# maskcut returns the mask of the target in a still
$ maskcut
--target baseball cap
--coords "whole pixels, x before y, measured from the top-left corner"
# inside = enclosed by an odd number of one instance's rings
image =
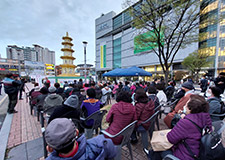
[[[55,118],[57,119],[52,120],[48,125],[45,132],[45,139],[48,145],[51,147],[56,150],[60,150],[66,147],[70,144],[75,141],[76,135],[76,128],[73,122],[70,120],[66,118]]]

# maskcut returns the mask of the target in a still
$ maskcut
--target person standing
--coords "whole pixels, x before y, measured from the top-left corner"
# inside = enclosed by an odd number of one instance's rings
[[[1,94],[2,84],[4,82],[0,81],[0,95],[3,95]]]
[[[208,83],[208,81],[205,76],[203,76],[200,82],[201,93],[202,92],[204,92],[205,93],[207,89]]]
[[[22,96],[22,92],[25,92],[24,88],[25,82],[26,84],[25,79],[21,79],[21,84],[19,88],[20,93],[19,94],[19,100],[23,100]]]
[[[222,95],[225,89],[225,72],[221,72],[217,78],[216,78],[214,82],[217,88],[218,86],[221,90],[221,93]]]
[[[9,99],[8,110],[7,112],[10,114],[11,114],[19,112],[14,109],[17,103],[18,89],[18,88],[21,84],[20,78],[18,76],[16,80],[13,79],[13,75],[14,74],[10,73],[9,74],[8,73],[3,81],[5,93],[8,94]]]

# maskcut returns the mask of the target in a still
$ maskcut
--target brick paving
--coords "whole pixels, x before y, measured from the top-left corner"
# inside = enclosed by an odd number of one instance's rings
[[[35,116],[30,115],[30,110],[28,102],[27,104],[25,98],[22,100],[18,100],[17,106],[14,108],[19,112],[15,114],[14,113],[13,118],[11,128],[9,136],[7,148],[9,149],[18,145],[38,138],[42,136],[41,132],[41,128],[40,124]]]
[[[17,105],[15,109],[19,112],[15,114],[14,113],[13,118],[7,148],[9,149],[23,143],[36,139],[42,136],[40,123],[38,122],[36,117],[34,115],[30,115],[30,110],[29,106],[24,97],[24,100],[19,100]],[[140,138],[139,137],[139,141],[136,145],[132,145],[132,149],[134,160],[147,160],[146,154],[142,151],[142,147]],[[123,147],[122,154],[122,160],[125,160],[130,159],[130,155],[127,147]],[[161,129],[165,129],[166,128],[161,118],[160,123]],[[112,101],[113,104],[116,101]],[[43,157],[40,159],[44,159]]]
[[[38,138],[42,136],[41,132],[41,128],[40,124],[35,116],[30,115],[30,111],[29,104],[24,100],[20,100],[17,105],[15,109],[19,112],[15,114],[14,113],[13,118],[10,133],[8,143],[8,147],[6,148],[11,148],[25,142],[33,140]]]

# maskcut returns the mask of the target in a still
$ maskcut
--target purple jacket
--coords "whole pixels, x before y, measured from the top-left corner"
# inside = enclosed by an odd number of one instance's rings
[[[182,160],[193,160],[186,148],[181,141],[185,139],[186,142],[194,154],[199,155],[199,151],[200,145],[201,134],[198,129],[193,123],[186,119],[185,118],[187,118],[191,120],[196,123],[199,127],[203,128],[206,125],[208,125],[211,129],[212,125],[211,119],[209,113],[199,113],[195,114],[190,114],[186,115],[184,119],[181,119],[172,130],[168,133],[167,137],[169,142],[173,144],[174,144],[173,149],[173,153],[174,155]]]

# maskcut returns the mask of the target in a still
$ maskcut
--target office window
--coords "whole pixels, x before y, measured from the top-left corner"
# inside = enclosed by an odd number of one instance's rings
[[[120,14],[120,15],[113,19],[113,29],[120,28],[118,27],[122,26],[122,14]]]
[[[131,17],[128,11],[123,13],[124,19],[124,24],[125,24],[131,21]]]
[[[114,70],[116,68],[121,68],[121,38],[118,38],[114,40],[113,43],[113,66]]]

